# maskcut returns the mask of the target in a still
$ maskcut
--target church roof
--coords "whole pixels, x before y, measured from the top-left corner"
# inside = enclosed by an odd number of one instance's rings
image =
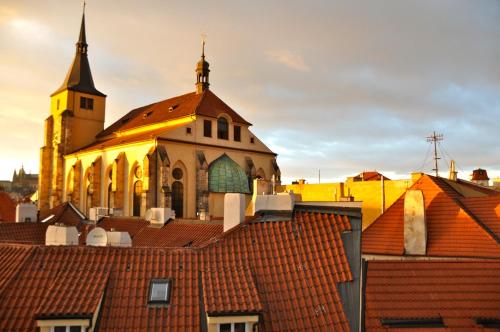
[[[76,45],[76,52],[75,57],[63,83],[51,96],[59,93],[65,90],[69,90],[81,92],[99,96],[106,96],[96,89],[93,80],[87,55],[87,50],[88,44],[86,43],[85,20],[85,16],[83,13],[81,24],[79,39]]]
[[[194,92],[175,97],[135,109],[131,111],[97,135],[98,138],[107,136],[116,132],[128,130],[138,127],[144,126],[194,115],[198,115],[215,118],[224,113],[230,116],[233,122],[247,125],[251,125],[211,91],[207,89],[201,95]]]

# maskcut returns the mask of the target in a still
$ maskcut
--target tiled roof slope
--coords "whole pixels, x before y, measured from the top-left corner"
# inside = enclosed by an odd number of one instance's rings
[[[347,331],[349,327],[336,285],[338,283],[350,281],[352,277],[340,236],[341,228],[333,219],[324,218],[322,214],[300,212],[295,215],[295,222],[252,222],[232,232],[226,233],[221,240],[203,250],[203,269],[208,269],[212,266],[224,265],[243,266],[248,265],[252,271],[260,300],[263,305],[263,325],[258,328],[263,331],[289,331],[324,330]],[[230,301],[238,302],[237,298]]]
[[[423,175],[419,180],[414,183],[410,189],[418,189],[423,191],[426,212],[427,230],[427,256],[471,257],[500,258],[500,245],[494,232],[500,226],[500,217],[482,220],[480,215],[476,215],[465,207],[473,201],[477,204],[482,204],[463,196],[467,194],[475,196],[477,200],[483,200],[487,206],[491,200],[495,200],[497,193],[492,191],[496,195],[488,196],[483,192],[480,193],[458,188],[460,192],[446,180],[427,175]],[[403,255],[404,251],[403,227],[404,223],[404,193],[393,205],[363,232],[363,238],[362,249],[364,254]]]
[[[380,318],[405,319],[419,319],[442,317],[445,326],[450,330],[471,331],[483,331],[482,327],[476,324],[475,319],[480,318],[500,319],[500,261],[484,261],[368,261],[365,306],[365,325],[366,331],[394,331],[398,329],[384,327],[381,323]],[[421,328],[417,329],[405,328],[400,331],[417,331],[429,330]]]
[[[199,115],[216,118],[222,113],[228,114],[234,122],[249,125],[251,125],[226,104],[210,90],[205,90],[201,95],[194,92],[172,98],[135,109],[130,112],[117,121],[97,135],[97,137],[104,137],[112,134],[118,131],[123,131],[138,127],[185,117],[191,115]]]
[[[202,272],[203,297],[205,310],[209,315],[232,314],[237,313],[254,314],[262,312],[263,308],[250,270],[247,266],[228,266],[214,262],[211,266]]]
[[[132,239],[132,245],[140,247],[197,247],[223,232],[223,224],[196,223],[179,220],[172,221],[160,228],[151,227],[149,222],[143,219],[137,218],[114,218],[105,217],[99,222],[97,226],[109,231],[114,228],[117,231],[128,232]]]
[[[2,250],[0,250],[0,277],[0,294],[2,293],[4,285],[17,273],[22,266],[24,262],[29,256],[32,253],[33,247],[29,246],[15,245],[2,245]]]
[[[223,232],[223,224],[188,223],[173,221],[160,228],[146,227],[141,229],[133,238],[133,246],[173,247],[196,247],[213,238]]]
[[[259,311],[261,322],[258,331],[350,330],[337,287],[338,283],[349,282],[352,277],[341,237],[345,220],[333,218],[318,213],[298,212],[293,220],[268,222],[253,221],[240,225],[211,241],[203,247],[190,249],[87,247],[82,246],[64,247],[35,247],[32,254],[24,261],[15,278],[9,277],[0,298],[0,331],[35,331],[35,316],[44,313],[50,315],[67,313],[65,308],[77,315],[92,312],[100,295],[104,295],[97,327],[99,331],[200,331],[207,310],[230,312],[246,312]],[[168,306],[148,306],[148,293],[152,278],[172,278],[171,301]],[[0,255],[11,247],[0,244]],[[217,294],[203,306],[203,299],[211,298],[212,294]],[[74,291],[75,280],[81,281]]]
[[[49,224],[62,223],[68,226],[75,226],[80,232],[82,229],[84,219],[85,221],[85,216],[71,203],[65,202],[49,210],[45,213],[39,216],[39,221],[47,220],[45,222]]]
[[[16,216],[16,204],[11,198],[8,193],[4,192],[0,192],[0,222],[15,222]]]
[[[44,223],[26,222],[21,223],[0,223],[0,242],[7,243],[14,243],[35,244],[40,244],[40,245],[45,243],[45,235],[48,224]]]

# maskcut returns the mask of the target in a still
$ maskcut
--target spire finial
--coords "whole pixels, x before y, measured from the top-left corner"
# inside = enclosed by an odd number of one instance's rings
[[[87,0],[83,0],[83,15],[85,15],[86,1]]]
[[[206,34],[201,34],[202,46],[202,52],[201,59],[198,61],[196,71],[197,75],[196,88],[197,93],[199,94],[208,89],[209,85],[209,65],[207,61],[205,61],[205,54]]]
[[[202,58],[206,57],[205,56],[204,52],[205,48],[206,40],[207,35],[205,34],[201,34],[202,48]]]

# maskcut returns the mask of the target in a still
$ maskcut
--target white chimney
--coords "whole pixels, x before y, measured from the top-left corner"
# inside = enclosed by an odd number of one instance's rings
[[[420,190],[407,190],[404,201],[404,244],[405,254],[412,255],[426,255],[426,246],[427,236],[426,223],[424,199],[423,192]]]
[[[150,225],[154,227],[163,227],[166,222],[171,219],[175,219],[175,211],[169,208],[152,208],[146,212],[146,214],[145,219],[150,222]]]
[[[36,205],[32,203],[21,203],[16,206],[16,222],[36,222],[37,220],[37,214],[38,210]]]
[[[245,217],[246,203],[245,195],[237,193],[226,193],[224,197],[224,215],[223,228],[224,232],[229,230],[243,222]]]
[[[51,225],[47,228],[46,235],[46,245],[78,245],[78,232],[75,226],[66,226],[62,224],[55,224]]]
[[[93,207],[89,209],[89,220],[96,222],[102,218],[106,216],[110,215],[111,209],[110,209],[103,207]]]
[[[132,245],[132,241],[130,236],[128,232],[108,231],[107,234],[107,243],[109,246],[118,247],[131,247]]]

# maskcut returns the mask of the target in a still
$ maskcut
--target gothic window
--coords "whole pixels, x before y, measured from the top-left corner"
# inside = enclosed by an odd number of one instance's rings
[[[217,121],[217,135],[219,139],[223,139],[227,140],[228,138],[228,133],[229,129],[228,122],[224,117],[220,117]]]
[[[133,216],[140,216],[141,211],[142,191],[142,181],[139,180],[134,183],[133,202]]]
[[[80,97],[80,108],[83,109],[89,110],[93,110],[94,103],[92,102],[94,101],[92,98]]]
[[[174,181],[172,185],[172,207],[175,212],[176,217],[178,218],[182,218],[183,216],[183,203],[184,205],[183,198],[184,194],[183,189],[183,183],[179,181]]]

